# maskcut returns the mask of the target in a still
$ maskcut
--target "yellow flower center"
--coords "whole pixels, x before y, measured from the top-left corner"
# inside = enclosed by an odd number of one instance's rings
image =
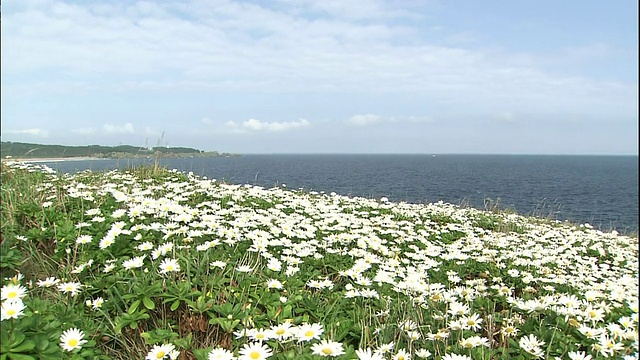
[[[473,320],[468,320],[467,323],[467,325],[471,326],[475,325],[475,321]]]
[[[304,333],[305,337],[312,337],[314,334],[314,332],[310,330]]]
[[[167,265],[166,269],[168,270],[166,271],[172,271],[173,270],[173,266],[171,265]]]
[[[71,347],[73,347],[77,346],[79,342],[78,339],[71,339],[68,341],[68,345]]]
[[[10,299],[12,298],[16,298],[18,295],[17,291],[12,291],[8,293],[7,297]]]
[[[405,356],[400,356],[396,359],[399,360],[405,360]]]
[[[262,333],[258,333],[256,336],[257,339],[264,339],[265,337],[266,336]]]
[[[156,355],[156,359],[160,359],[164,358],[165,354],[165,352],[163,351],[159,351]]]
[[[588,314],[590,318],[594,318],[598,315],[597,314],[596,312],[592,310],[593,311],[589,311]]]
[[[285,332],[285,330],[283,329],[278,329],[276,332],[277,336],[278,334],[279,336],[284,334]]]
[[[260,359],[261,357],[261,356],[260,352],[256,351],[254,351],[250,353],[249,357],[252,359]]]
[[[322,348],[322,353],[327,354],[325,355],[329,355],[333,353],[332,349],[328,348],[324,348],[323,350]]]
[[[8,309],[7,312],[8,315],[11,316],[15,315],[17,313],[15,309]]]

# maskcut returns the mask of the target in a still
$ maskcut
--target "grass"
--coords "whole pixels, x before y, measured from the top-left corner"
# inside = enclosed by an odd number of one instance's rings
[[[3,281],[0,359],[320,359],[326,357],[340,359],[636,359],[638,350],[638,238],[565,223],[497,211],[496,207],[484,211],[441,203],[417,205],[245,185],[223,184],[155,166],[121,171],[57,174],[45,167],[9,162],[2,163],[0,266]]]

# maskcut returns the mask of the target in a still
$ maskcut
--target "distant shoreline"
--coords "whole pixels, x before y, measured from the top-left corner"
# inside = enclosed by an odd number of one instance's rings
[[[3,162],[11,161],[26,162],[31,163],[54,162],[75,161],[98,160],[109,160],[108,158],[88,157],[62,157],[40,158],[15,158],[2,158]]]

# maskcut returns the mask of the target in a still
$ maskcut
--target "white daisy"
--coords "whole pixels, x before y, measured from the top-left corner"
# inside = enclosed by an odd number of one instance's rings
[[[162,274],[164,274],[168,272],[176,272],[180,271],[180,265],[176,259],[165,258],[163,260],[159,266],[160,272]]]
[[[23,302],[19,298],[14,300],[9,300],[2,302],[1,306],[0,315],[0,320],[3,321],[9,319],[16,319],[20,316],[23,315],[23,311],[26,307]]]
[[[319,343],[315,344],[311,347],[314,355],[318,355],[324,357],[334,357],[339,356],[345,353],[343,347],[341,343],[328,340],[323,340]]]
[[[242,348],[239,352],[240,355],[239,360],[261,360],[269,358],[273,353],[271,349],[267,345],[260,343],[251,343],[247,344],[244,344]]]
[[[20,285],[13,284],[9,284],[3,286],[0,290],[0,298],[3,300],[17,300],[22,298],[27,295],[27,290],[24,286]]]
[[[79,348],[88,341],[83,339],[85,334],[80,330],[76,328],[72,328],[63,332],[60,339],[60,347],[67,351],[72,351]]]
[[[160,345],[154,345],[145,358],[145,360],[158,360],[163,359],[168,356],[175,351],[175,346],[172,344],[164,344]]]

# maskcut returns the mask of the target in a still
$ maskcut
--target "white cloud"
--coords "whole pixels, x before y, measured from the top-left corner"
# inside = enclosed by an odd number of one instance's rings
[[[76,134],[85,135],[92,135],[96,133],[96,129],[92,127],[87,127],[89,128],[80,128],[72,129],[71,132]]]
[[[310,125],[309,121],[305,119],[299,119],[298,121],[284,122],[265,122],[255,119],[250,119],[243,122],[242,125],[243,128],[250,131],[264,131],[275,132],[286,131],[306,127]],[[232,126],[235,126],[235,123],[231,122]]]
[[[12,130],[8,130],[2,131],[6,134],[19,134],[47,138],[49,135],[48,131],[43,129],[37,128],[30,128],[32,129]]]
[[[517,121],[516,118],[515,114],[507,112],[507,113],[498,114],[496,117],[500,121],[512,123]]]
[[[103,127],[104,131],[109,134],[125,134],[130,133],[128,134],[134,133],[134,128],[133,124],[129,123],[125,123],[124,125],[120,126],[118,126],[110,124],[105,124]]]
[[[73,2],[25,0],[13,9],[2,14],[2,49],[11,49],[11,57],[2,57],[2,73],[27,74],[52,68],[61,69],[43,85],[38,86],[38,81],[2,81],[8,92],[99,91],[155,91],[160,92],[206,90],[283,92],[288,91],[338,92],[342,93],[401,92],[436,101],[463,99],[480,107],[492,101],[525,103],[552,110],[577,108],[597,101],[610,103],[610,108],[619,108],[620,104],[636,104],[637,84],[626,82],[615,83],[545,71],[550,65],[538,57],[506,52],[495,46],[470,47],[442,45],[451,31],[425,31],[423,15],[428,13],[429,3],[369,0],[354,2],[336,0],[318,1],[282,0],[272,3],[219,0],[213,4],[206,1],[184,2]],[[65,74],[109,77],[97,86],[89,80],[71,84]],[[607,46],[598,43],[571,51],[580,54],[608,54]]]
[[[314,116],[314,131],[324,129],[317,119],[326,119],[325,129],[335,129],[334,124],[360,126],[381,124],[390,129],[396,124],[412,131],[431,119],[420,115],[425,111],[440,123],[447,115],[462,112],[476,117],[524,121],[523,114],[584,112],[603,119],[623,117],[637,119],[638,84],[631,76],[609,77],[606,68],[633,75],[626,47],[607,40],[603,44],[580,40],[578,32],[545,46],[518,44],[474,30],[440,16],[450,6],[431,1],[366,0],[358,1],[324,0],[278,0],[270,2],[233,0],[153,1],[117,1],[21,0],[4,9],[0,44],[5,54],[1,60],[3,108],[3,127],[14,128],[47,126],[37,122],[43,107],[22,106],[21,112],[12,110],[26,98],[45,103],[49,94],[61,94],[76,101],[72,109],[57,105],[56,123],[61,123],[72,112],[79,118],[94,118],[94,123],[64,123],[70,128],[93,126],[98,133],[134,133],[133,125],[103,123],[139,118],[167,119],[149,123],[175,137],[240,133],[288,131],[309,126],[309,121],[267,121],[248,118],[250,114],[261,119],[296,119],[301,108]],[[113,109],[95,109],[96,98],[118,99]],[[192,127],[170,120],[178,112],[192,116]],[[47,132],[32,128],[24,135],[41,136]],[[517,112],[517,119],[497,114],[501,111]],[[145,130],[153,144],[160,133]],[[603,69],[600,75],[584,69]],[[158,104],[149,109],[149,98]],[[137,122],[135,131],[145,127]],[[623,59],[619,67],[615,55]],[[218,119],[241,119],[227,122]]]
[[[372,114],[365,114],[361,115],[355,115],[351,117],[347,120],[348,123],[352,125],[361,126],[378,123],[382,121],[383,119],[381,116]]]

